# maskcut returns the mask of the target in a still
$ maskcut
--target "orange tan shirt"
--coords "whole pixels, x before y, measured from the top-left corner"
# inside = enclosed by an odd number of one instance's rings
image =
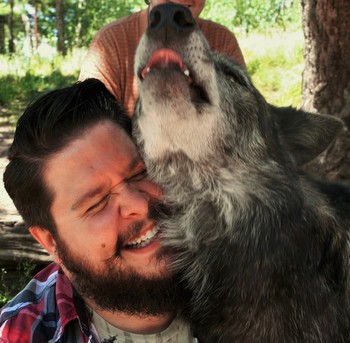
[[[101,29],[94,38],[90,46],[86,57],[83,62],[79,78],[81,80],[88,78],[96,78],[102,81],[111,92],[121,103],[127,110],[130,115],[132,115],[138,94],[136,79],[134,76],[134,57],[138,43],[148,24],[148,8],[113,22]],[[212,50],[221,52],[229,56],[239,63],[245,66],[244,59],[236,38],[227,28],[219,24],[206,20],[198,19],[198,23],[200,28],[206,37]]]

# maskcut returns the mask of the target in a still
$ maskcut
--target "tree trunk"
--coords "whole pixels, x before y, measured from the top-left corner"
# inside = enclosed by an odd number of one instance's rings
[[[23,13],[21,16],[24,25],[26,36],[26,37],[24,45],[24,54],[27,56],[31,56],[33,52],[32,32],[31,27],[30,20],[27,14]]]
[[[77,24],[75,30],[75,46],[78,47],[82,47],[82,37],[81,33],[82,29],[82,15],[84,10],[86,6],[86,4],[85,0],[78,0],[77,9],[77,14],[78,12],[77,19]]]
[[[10,36],[8,44],[9,52],[10,54],[15,53],[14,34],[14,0],[10,0],[9,2],[10,6],[9,23],[9,30]]]
[[[6,53],[5,42],[5,26],[7,18],[7,16],[1,16],[0,14],[0,54],[4,54]]]
[[[65,34],[64,13],[64,7],[63,0],[56,0],[56,18],[57,38],[57,50],[64,56],[65,56],[67,52],[65,42]]]
[[[37,8],[35,5],[34,12],[34,17],[33,15],[34,23],[33,22],[34,30],[34,34],[35,50],[37,50],[39,46],[39,39],[38,22]]]
[[[310,111],[332,114],[342,119],[345,123],[345,128],[328,150],[305,168],[332,179],[345,179],[350,180],[350,66],[349,58],[350,54],[350,27],[349,23],[350,13],[350,0],[302,0],[303,20],[303,27],[305,39],[305,48],[304,52],[305,68],[303,75],[303,108]]]

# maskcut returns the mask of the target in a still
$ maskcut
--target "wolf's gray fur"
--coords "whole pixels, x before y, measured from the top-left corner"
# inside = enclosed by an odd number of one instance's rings
[[[174,266],[184,272],[184,279],[194,294],[189,309],[190,319],[201,342],[217,343],[252,342],[350,342],[349,259],[350,187],[343,185],[317,181],[298,171],[298,166],[311,160],[327,147],[342,128],[342,123],[331,116],[312,114],[290,108],[277,108],[269,105],[254,86],[245,71],[228,58],[211,52],[205,39],[195,24],[188,10],[176,5],[160,5],[151,12],[149,28],[143,37],[138,48],[135,68],[139,81],[140,95],[134,118],[134,135],[151,177],[164,187],[167,203],[173,211],[172,217],[162,223],[165,243],[173,247],[176,252]]]

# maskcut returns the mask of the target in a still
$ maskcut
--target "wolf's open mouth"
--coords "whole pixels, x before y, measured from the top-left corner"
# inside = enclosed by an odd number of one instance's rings
[[[190,75],[189,71],[187,67],[183,62],[179,54],[177,54],[174,50],[166,49],[161,49],[154,52],[150,58],[147,64],[141,72],[140,75],[143,80],[150,71],[150,70],[154,68],[163,69],[177,69],[182,72],[185,76],[189,78],[189,83],[191,83]]]
[[[196,103],[209,103],[210,101],[207,92],[204,87],[196,83],[194,79],[192,74],[188,68],[184,63],[180,55],[176,51],[169,49],[159,49],[154,52],[145,66],[139,71],[138,75],[141,80],[145,79],[152,69],[168,69],[177,70],[181,73],[187,77],[188,83],[191,92],[191,100]]]

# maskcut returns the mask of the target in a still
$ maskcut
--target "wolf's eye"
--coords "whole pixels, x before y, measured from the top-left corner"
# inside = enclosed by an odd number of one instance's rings
[[[247,81],[243,74],[238,69],[239,67],[235,65],[232,69],[232,66],[230,65],[223,65],[225,64],[221,65],[221,70],[229,79],[229,81],[240,85],[244,87],[248,87]]]
[[[229,73],[228,76],[230,77],[230,81],[238,84],[244,87],[247,87],[247,85],[246,81],[242,75],[237,73]]]

